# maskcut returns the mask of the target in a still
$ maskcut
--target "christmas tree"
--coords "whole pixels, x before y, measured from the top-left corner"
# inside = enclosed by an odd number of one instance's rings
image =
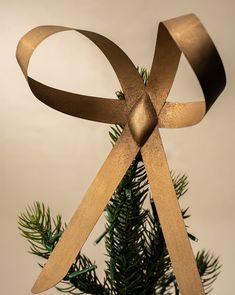
[[[156,208],[152,199],[147,177],[141,154],[138,153],[119,185],[116,189],[105,210],[106,223],[104,232],[97,238],[96,243],[104,240],[107,253],[106,268],[102,282],[96,272],[97,266],[86,255],[79,253],[76,259],[61,283],[55,287],[60,291],[68,294],[127,295],[149,295],[157,294],[161,295],[180,294],[164,239]],[[62,217],[58,214],[54,219],[51,215],[50,210],[38,202],[27,208],[24,213],[20,214],[18,222],[20,231],[30,244],[30,253],[34,254],[47,260],[61,236],[66,226],[62,221]],[[219,273],[220,266],[219,259],[208,251],[203,250],[196,253],[196,260],[199,272],[206,294],[212,290],[212,285]],[[188,191],[188,183],[186,175],[178,175],[172,172],[172,179],[178,200]],[[122,131],[122,126],[114,126],[109,133],[113,144],[117,141]],[[148,77],[148,72],[142,68],[140,74],[146,85]],[[188,208],[182,210],[183,219],[189,218]],[[125,99],[123,92],[116,92],[118,99]],[[192,234],[188,233],[190,239],[197,240]],[[145,206],[147,202],[150,206]]]

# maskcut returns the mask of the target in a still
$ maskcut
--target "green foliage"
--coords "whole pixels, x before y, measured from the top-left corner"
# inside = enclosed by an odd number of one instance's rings
[[[55,219],[51,217],[50,209],[45,207],[43,203],[36,202],[30,207],[26,208],[26,212],[19,214],[18,220],[19,228],[23,237],[27,239],[30,244],[30,253],[46,259],[48,259],[58,241],[66,226],[67,225],[62,225],[61,215],[57,215]],[[83,293],[77,293],[78,289],[86,293],[95,294],[108,294],[96,274],[95,270],[97,266],[91,262],[89,258],[79,253],[75,261],[71,267],[68,273],[63,280],[61,285],[56,287],[59,291],[71,294],[85,294]]]
[[[143,164],[142,165],[140,155],[138,155],[114,194],[106,209],[107,219],[107,223],[106,227],[108,231],[105,242],[108,255],[106,277],[112,294],[155,294],[156,283],[160,281],[164,274],[170,267],[170,263],[159,223],[154,217],[156,214],[155,208],[151,211],[143,208],[143,204],[146,198],[149,194],[148,184]]]
[[[55,219],[51,218],[50,210],[49,208],[45,208],[44,204],[39,204],[41,203],[35,202],[33,206],[26,208],[26,212],[20,215],[18,221],[19,227],[21,231],[22,236],[27,239],[30,244],[30,253],[41,257],[47,259],[49,258],[51,252],[54,248],[59,238],[64,230],[61,220],[61,216],[57,215]]]
[[[96,273],[97,266],[87,257],[80,252],[67,274],[57,289],[62,292],[71,294],[122,295],[176,295],[180,293],[177,285],[159,221],[157,211],[150,192],[147,177],[141,155],[139,152],[113,195],[105,210],[106,221],[105,230],[97,239],[96,244],[104,239],[107,253],[106,268],[102,283]],[[44,204],[36,203],[19,216],[19,228],[22,234],[30,243],[30,253],[47,259],[58,241],[66,226],[62,222],[60,214],[52,218],[49,208],[45,208]],[[219,273],[220,265],[217,257],[204,250],[197,253],[196,258],[198,268],[206,294],[210,293],[214,281]],[[188,191],[188,181],[186,175],[179,175],[172,172],[172,179],[178,200]],[[122,131],[122,126],[111,127],[110,136],[112,144],[116,142]],[[139,69],[140,74],[146,84],[148,77],[146,69]],[[189,218],[188,208],[182,210],[183,219]],[[118,99],[125,99],[124,94],[120,91],[116,92]],[[192,234],[187,233],[192,240],[198,241]]]
[[[210,293],[212,290],[212,285],[214,281],[215,281],[219,274],[219,271],[221,267],[218,257],[216,257],[208,251],[202,250],[197,253],[196,259],[199,272],[206,294]]]

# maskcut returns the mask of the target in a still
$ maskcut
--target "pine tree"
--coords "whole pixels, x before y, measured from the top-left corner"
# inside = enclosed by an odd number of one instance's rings
[[[152,198],[141,154],[138,153],[113,195],[105,210],[106,223],[104,232],[97,238],[96,243],[104,239],[107,255],[106,268],[103,281],[98,278],[96,271],[97,266],[84,254],[79,253],[76,259],[61,283],[56,286],[59,291],[70,294],[121,295],[178,295],[179,291],[159,221],[155,205]],[[63,223],[61,215],[57,215],[54,219],[51,215],[50,210],[42,203],[36,202],[19,215],[18,223],[22,236],[26,238],[30,244],[30,253],[48,260],[50,255],[66,227]],[[220,267],[219,259],[208,251],[202,250],[197,253],[196,260],[199,272],[206,294],[212,290],[212,285],[219,273]],[[172,179],[178,200],[188,191],[188,181],[186,176],[172,173]],[[109,133],[113,145],[122,133],[122,126],[114,126]],[[146,69],[141,69],[139,73],[146,84],[148,77]],[[188,208],[182,210],[183,219],[189,218]],[[125,99],[123,92],[116,92],[118,99]],[[196,237],[188,233],[190,239],[197,241]]]

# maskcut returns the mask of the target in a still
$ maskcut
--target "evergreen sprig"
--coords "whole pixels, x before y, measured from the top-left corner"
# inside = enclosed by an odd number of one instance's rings
[[[33,205],[28,207],[25,212],[20,214],[18,218],[18,224],[22,236],[27,239],[30,244],[30,253],[46,259],[48,259],[50,255],[67,225],[62,223],[61,215],[57,215],[54,219],[51,215],[50,209],[42,203],[36,202]],[[62,292],[72,294],[109,294],[108,292],[98,278],[95,271],[97,267],[94,263],[92,263],[88,257],[79,253],[75,261],[70,268],[68,272],[57,289]]]
[[[175,295],[179,294],[178,286],[173,272],[171,263],[164,239],[156,208],[151,195],[147,177],[141,155],[139,152],[115,191],[105,210],[106,221],[105,230],[97,239],[96,244],[104,239],[107,252],[106,265],[103,282],[100,281],[96,273],[97,266],[87,257],[80,253],[57,289],[62,292],[70,294],[123,295]],[[30,207],[26,208],[25,212],[20,214],[18,222],[21,233],[30,243],[30,253],[48,259],[50,255],[66,227],[62,222],[61,215],[57,215],[55,219],[51,217],[50,209],[37,202]],[[212,290],[212,285],[219,273],[220,267],[219,259],[208,251],[202,250],[197,253],[196,260],[199,272],[206,294]],[[188,181],[186,175],[179,175],[172,171],[171,175],[177,198],[179,199],[188,191]],[[113,126],[109,133],[113,145],[122,134],[123,126]],[[146,85],[148,78],[148,72],[142,68],[138,71]],[[116,91],[117,99],[125,99],[123,91]],[[182,210],[183,219],[189,218],[188,208]],[[197,241],[196,237],[189,233],[188,234],[192,240]],[[149,206],[143,206],[149,201]]]
[[[30,253],[39,256],[43,258],[48,259],[50,255],[61,235],[64,230],[61,219],[61,215],[58,215],[54,218],[51,217],[50,209],[45,207],[45,205],[38,202],[35,202],[33,205],[26,208],[26,212],[20,214],[18,218],[18,222],[21,233],[22,236],[27,239],[30,244]]]
[[[205,291],[206,294],[209,294],[212,290],[212,285],[217,278],[220,272],[221,265],[219,262],[219,258],[215,256],[208,251],[204,250],[198,252],[196,257],[197,265]]]

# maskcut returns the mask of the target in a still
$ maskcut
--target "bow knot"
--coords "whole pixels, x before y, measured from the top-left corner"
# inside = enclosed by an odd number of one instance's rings
[[[189,14],[160,23],[152,66],[149,79],[146,88],[136,68],[124,52],[110,40],[96,33],[58,26],[43,26],[35,28],[22,37],[18,45],[16,55],[21,68],[34,95],[43,102],[55,109],[74,116],[95,121],[124,125],[124,130],[88,190],[35,284],[32,291],[38,293],[50,288],[63,279],[87,238],[110,198],[138,152],[141,152],[153,196],[166,243],[180,291],[182,295],[203,295],[204,291],[201,282],[185,226],[172,182],[158,127],[176,128],[194,125],[200,121],[222,91],[226,82],[224,68],[219,55],[213,43],[205,29],[195,15]],[[67,92],[47,86],[29,77],[27,73],[30,57],[39,43],[52,34],[69,30],[74,30],[84,35],[96,44],[103,52],[111,64],[119,80],[125,96],[125,101],[112,100],[103,98],[91,97]],[[205,101],[186,103],[175,103],[165,102],[175,77],[181,53],[186,57],[197,77],[205,97]]]
[[[146,93],[144,97],[139,99],[136,103],[132,108],[128,116],[128,123],[130,130],[131,133],[134,139],[139,147],[143,146],[151,134],[158,122],[157,115],[153,105],[148,94]]]

